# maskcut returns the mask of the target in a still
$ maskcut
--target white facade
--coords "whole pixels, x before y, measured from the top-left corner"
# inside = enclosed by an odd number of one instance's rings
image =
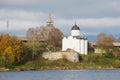
[[[85,54],[85,40],[83,39],[84,38],[80,39],[81,46],[80,44],[81,49],[80,53],[83,54]]]
[[[80,31],[78,30],[72,30],[71,33],[72,36],[80,36]]]
[[[80,36],[80,31],[79,27],[75,24],[72,28],[71,32],[71,36],[65,37],[62,39],[62,51],[66,51],[68,49],[72,49],[79,53],[80,54],[87,54],[88,52],[88,40],[87,39]]]
[[[88,52],[88,41],[89,40],[85,39],[85,54],[89,53]]]

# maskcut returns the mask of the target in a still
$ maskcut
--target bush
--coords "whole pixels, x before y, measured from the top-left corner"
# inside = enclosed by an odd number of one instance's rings
[[[113,62],[113,67],[118,68],[120,68],[120,60],[115,60],[114,64]]]
[[[82,62],[95,62],[99,60],[102,56],[101,54],[90,54],[86,55],[81,55],[81,58]]]
[[[104,53],[103,55],[107,58],[114,58],[113,52],[108,52],[110,53]]]
[[[120,50],[118,49],[114,49],[113,54],[114,57],[118,59],[120,59]]]
[[[0,67],[5,67],[6,65],[6,61],[5,57],[0,56]]]

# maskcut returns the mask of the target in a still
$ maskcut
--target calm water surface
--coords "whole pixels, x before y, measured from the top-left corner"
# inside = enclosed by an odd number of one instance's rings
[[[45,71],[29,71],[13,72],[0,72],[0,80],[120,80],[120,70],[47,70]]]

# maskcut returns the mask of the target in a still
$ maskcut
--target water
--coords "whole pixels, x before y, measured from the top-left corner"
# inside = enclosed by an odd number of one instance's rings
[[[0,80],[120,80],[120,70],[47,70],[45,71],[29,71],[13,72],[0,72]]]

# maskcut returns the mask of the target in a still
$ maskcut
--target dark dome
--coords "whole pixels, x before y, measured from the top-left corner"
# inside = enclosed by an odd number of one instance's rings
[[[75,24],[72,28],[72,30],[80,30],[80,28]]]

